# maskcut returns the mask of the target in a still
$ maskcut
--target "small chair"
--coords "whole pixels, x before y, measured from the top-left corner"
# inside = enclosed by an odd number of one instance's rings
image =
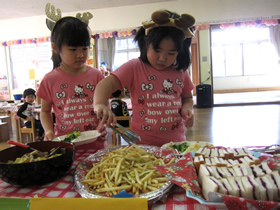
[[[113,130],[112,133],[112,142],[113,146],[121,145],[121,136],[118,134]],[[128,126],[124,128],[131,130],[131,116],[116,116],[117,121],[128,121]],[[123,130],[119,128],[116,127],[117,130],[121,132],[123,132]],[[116,141],[117,138],[117,142]],[[116,136],[117,134],[117,137]]]
[[[19,140],[21,144],[22,142],[22,134],[29,134],[30,139],[31,137],[32,142],[35,142],[36,140],[36,132],[35,123],[33,119],[31,122],[31,128],[29,128],[25,127],[24,123],[25,119],[18,117],[16,120],[16,124],[19,136]]]

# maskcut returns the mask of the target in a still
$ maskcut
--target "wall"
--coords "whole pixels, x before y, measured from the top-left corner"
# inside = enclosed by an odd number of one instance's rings
[[[168,9],[172,11],[176,11],[178,13],[190,13],[196,18],[197,22],[212,21],[234,19],[242,18],[259,17],[263,16],[266,17],[275,16],[280,14],[280,0],[196,0],[179,0],[177,1],[173,1],[161,3],[146,4],[134,6],[118,7],[105,9],[89,10],[94,16],[89,25],[93,32],[97,31],[135,27],[139,26],[143,20],[149,20],[152,12],[159,9]],[[45,24],[46,15],[33,17],[16,19],[4,20],[0,21],[0,41],[4,41],[28,38],[42,37],[51,35]],[[74,16],[79,11],[68,13],[63,13],[63,8],[61,8],[63,17],[69,15]],[[93,0],[93,5],[89,5],[89,7],[93,7],[95,1]],[[46,8],[42,8],[43,11]]]
[[[209,30],[201,30],[203,31],[199,31],[199,44],[200,62],[200,84],[212,84],[211,79],[211,64],[210,51],[210,47]]]

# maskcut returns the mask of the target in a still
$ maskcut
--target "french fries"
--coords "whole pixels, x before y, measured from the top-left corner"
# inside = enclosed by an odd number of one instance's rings
[[[157,190],[167,182],[168,178],[165,177],[153,167],[156,165],[161,165],[170,164],[175,162],[175,158],[165,164],[164,159],[156,158],[153,153],[150,153],[136,145],[132,145],[128,147],[121,147],[108,153],[107,155],[102,157],[100,162],[94,163],[92,168],[88,171],[82,183],[88,186],[90,191],[99,193],[103,194],[104,192],[106,196],[112,196],[120,193],[121,190],[134,193],[136,196],[142,193],[146,193]]]

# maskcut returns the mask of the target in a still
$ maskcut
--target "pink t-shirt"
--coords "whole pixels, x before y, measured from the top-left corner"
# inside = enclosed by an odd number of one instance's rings
[[[41,82],[38,90],[36,93],[37,96],[48,102],[52,103],[52,107],[56,117],[55,135],[58,136],[68,134],[74,131],[81,131],[95,130],[98,124],[98,120],[93,114],[93,97],[96,85],[100,81],[104,78],[100,71],[88,66],[85,72],[81,74],[77,75],[73,75],[65,73],[59,68],[55,68],[50,72],[46,74]],[[107,145],[102,143],[96,141],[96,148],[103,148]]]
[[[132,59],[118,68],[118,69],[111,73],[118,77],[123,87],[127,87],[130,91],[133,112],[132,115],[132,130],[136,132],[141,138],[141,142],[138,144],[143,144],[160,146],[171,141],[176,142],[185,141],[185,127],[180,112],[182,104],[181,101],[181,95],[188,93],[194,88],[194,86],[187,72],[180,71],[170,68],[163,70],[157,70],[151,66],[144,63],[139,59]]]

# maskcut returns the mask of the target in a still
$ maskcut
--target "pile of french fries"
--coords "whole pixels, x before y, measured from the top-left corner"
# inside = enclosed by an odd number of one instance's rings
[[[97,163],[94,163],[92,168],[88,171],[82,183],[86,184],[91,192],[95,192],[103,194],[107,196],[112,196],[120,193],[120,191],[125,190],[136,195],[136,196],[142,193],[146,193],[157,190],[167,182],[168,178],[165,177],[152,166],[170,164],[175,162],[175,158],[171,159],[167,164],[163,159],[155,157],[154,153],[150,153],[136,145],[133,145],[125,147],[121,147],[108,153],[107,155],[102,157],[101,161]]]

